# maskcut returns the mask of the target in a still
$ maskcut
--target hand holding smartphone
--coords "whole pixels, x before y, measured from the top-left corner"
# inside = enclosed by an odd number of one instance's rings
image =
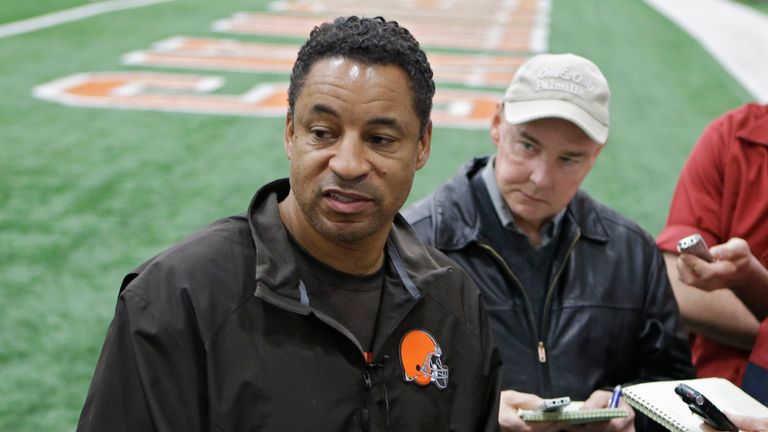
[[[728,418],[725,414],[721,411],[703,395],[686,384],[679,384],[675,389],[675,393],[679,395],[682,400],[687,404],[690,410],[704,421],[715,429],[725,431],[737,431],[739,430]]]
[[[706,243],[701,235],[697,233],[684,238],[679,241],[677,247],[679,252],[692,254],[708,262],[713,262],[714,260],[713,256],[712,256]]]

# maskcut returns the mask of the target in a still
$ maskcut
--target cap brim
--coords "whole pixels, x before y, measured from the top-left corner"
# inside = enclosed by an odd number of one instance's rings
[[[518,124],[545,118],[561,118],[570,121],[578,126],[591,138],[600,145],[606,144],[609,128],[595,119],[580,107],[571,103],[560,100],[534,100],[532,101],[526,101],[504,102],[504,112],[506,120],[510,123],[514,124]]]

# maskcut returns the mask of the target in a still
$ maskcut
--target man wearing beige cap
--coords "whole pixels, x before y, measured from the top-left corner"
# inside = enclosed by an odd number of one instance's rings
[[[468,161],[455,177],[404,213],[421,236],[463,266],[482,290],[503,362],[500,422],[503,430],[556,430],[569,427],[565,424],[523,422],[517,415],[517,408],[537,408],[544,398],[568,396],[574,400],[586,400],[585,407],[606,407],[614,386],[649,380],[688,378],[693,375],[687,340],[665,270],[663,259],[651,236],[633,222],[594,200],[579,187],[608,141],[610,91],[604,75],[590,60],[571,54],[541,54],[529,60],[517,72],[491,122],[490,135],[497,154]],[[623,401],[619,403],[630,416],[586,425],[589,430],[641,430],[653,426],[647,418],[634,422],[634,411]]]

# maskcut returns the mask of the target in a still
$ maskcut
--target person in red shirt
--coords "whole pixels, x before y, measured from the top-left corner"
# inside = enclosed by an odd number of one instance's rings
[[[742,387],[747,393],[765,405],[768,405],[768,319],[762,321],[760,328],[745,371],[744,380]]]
[[[685,323],[691,330],[693,361],[699,377],[722,376],[741,386],[745,368],[761,322],[768,314],[768,157],[768,105],[748,104],[724,114],[706,128],[690,155],[683,169],[673,197],[666,226],[657,238],[657,244],[664,252],[669,277]],[[678,254],[676,246],[679,239],[698,232],[711,247],[715,262],[709,263],[691,254]]]
[[[761,323],[756,340],[749,359],[744,376],[743,388],[746,392],[759,401],[764,404],[768,404],[768,318]],[[768,417],[764,417],[760,418],[748,416],[740,416],[725,412],[729,418],[740,431],[764,431],[768,430]]]
[[[740,431],[763,431],[768,430],[768,418],[759,418],[743,416],[728,415],[729,419],[738,427]]]

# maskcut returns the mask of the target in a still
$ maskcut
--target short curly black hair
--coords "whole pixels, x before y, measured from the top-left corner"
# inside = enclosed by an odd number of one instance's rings
[[[383,17],[367,18],[350,16],[337,18],[332,22],[327,22],[313,29],[309,38],[300,50],[292,70],[288,95],[289,112],[293,113],[296,100],[304,84],[307,74],[314,63],[325,58],[339,56],[370,65],[396,65],[402,68],[408,75],[413,96],[413,107],[420,121],[420,136],[422,136],[429,121],[435,89],[432,70],[424,52],[410,32],[395,21],[386,21]]]

